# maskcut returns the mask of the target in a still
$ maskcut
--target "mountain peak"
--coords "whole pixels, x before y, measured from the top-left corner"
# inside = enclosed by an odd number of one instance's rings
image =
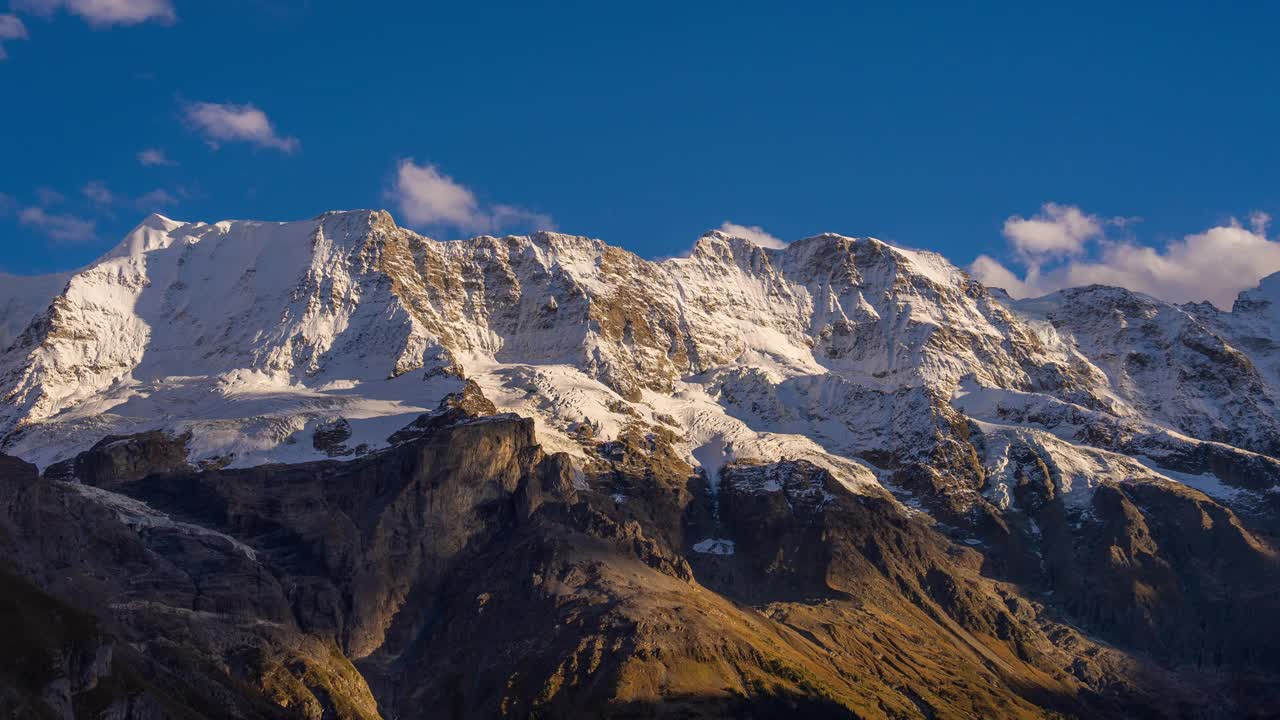
[[[1258,309],[1265,307],[1275,308],[1280,307],[1280,271],[1262,278],[1257,287],[1241,292],[1233,305],[1232,312],[1240,312]]]
[[[168,232],[187,223],[171,219],[159,213],[151,213],[140,222],[137,228],[148,228]]]
[[[10,399],[1,430],[46,423],[50,448],[72,449],[58,427],[83,427],[86,440],[106,426],[116,431],[164,425],[163,417],[217,417],[221,428],[201,457],[238,448],[246,462],[293,451],[288,439],[317,417],[350,412],[357,435],[366,424],[372,448],[389,417],[435,406],[437,386],[424,380],[460,371],[506,393],[518,404],[538,387],[556,394],[549,422],[567,437],[585,418],[599,423],[606,438],[626,424],[592,393],[635,402],[647,397],[662,406],[686,379],[741,371],[741,392],[756,392],[753,383],[809,376],[815,390],[826,383],[875,388],[920,388],[948,396],[969,375],[983,386],[1022,392],[1039,387],[1073,386],[1072,401],[1103,405],[1112,390],[1066,343],[976,295],[970,278],[936,253],[896,247],[875,238],[822,233],[774,250],[718,229],[703,234],[687,259],[652,262],[589,237],[552,232],[441,242],[399,228],[386,210],[329,211],[306,221],[184,223],[157,215],[146,217],[111,255],[75,275],[20,346],[0,357],[0,395]],[[1095,313],[1129,301],[1124,291],[1088,287],[1098,301],[1073,303]],[[111,407],[101,419],[89,409]]]
[[[727,252],[731,254],[749,253],[757,249],[779,251],[780,249],[766,247],[744,237],[716,229],[703,233],[694,244],[691,255],[695,256],[714,257]]]
[[[103,260],[117,258],[138,256],[147,252],[169,246],[173,239],[172,232],[188,224],[183,222],[174,220],[157,213],[150,213],[110,251],[104,255]]]

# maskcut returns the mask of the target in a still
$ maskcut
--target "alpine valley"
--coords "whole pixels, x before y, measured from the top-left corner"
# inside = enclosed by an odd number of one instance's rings
[[[1176,305],[1115,287],[1089,286],[1022,301],[980,284],[936,254],[828,233],[771,249],[717,231],[702,236],[687,256],[654,263],[595,239],[552,233],[438,242],[399,227],[386,212],[351,210],[300,222],[181,223],[154,214],[93,265],[57,278],[0,278],[0,637],[0,716],[48,718],[767,718],[1280,718],[1280,274],[1243,293],[1228,312],[1207,303]]]

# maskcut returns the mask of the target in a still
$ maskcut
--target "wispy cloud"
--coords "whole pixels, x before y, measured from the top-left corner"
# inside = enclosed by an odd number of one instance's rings
[[[148,148],[141,151],[137,154],[137,159],[140,164],[146,167],[167,166],[175,165],[176,163],[169,159],[164,151],[158,148]]]
[[[742,238],[762,247],[779,249],[787,246],[786,242],[767,232],[761,226],[746,226],[726,221],[720,226],[719,230],[731,236]]]
[[[167,190],[160,188],[140,195],[135,201],[135,205],[141,210],[145,212],[153,212],[159,208],[175,205],[179,202],[178,198]]]
[[[52,239],[58,241],[79,242],[93,240],[95,236],[95,222],[67,214],[51,213],[40,207],[27,207],[20,212],[19,219],[22,224],[36,229]]]
[[[440,172],[436,165],[419,165],[410,159],[400,161],[394,186],[386,194],[396,204],[404,221],[413,226],[447,226],[466,232],[496,232],[504,228],[518,228],[532,230],[554,229],[554,223],[549,216],[506,204],[482,205],[473,191]]]
[[[39,187],[34,191],[39,204],[43,206],[54,205],[59,204],[65,201],[65,197],[60,193],[52,188],[44,187]]]
[[[1066,257],[1055,261],[1042,254],[1029,256],[1019,237],[1008,237],[1014,253],[1010,263],[1023,268],[1021,274],[991,256],[979,256],[968,269],[973,276],[988,286],[1003,288],[1016,298],[1034,297],[1065,288],[1096,283],[1119,286],[1174,302],[1209,300],[1222,309],[1230,308],[1238,292],[1255,286],[1263,277],[1280,270],[1280,243],[1267,237],[1270,218],[1261,212],[1251,216],[1247,226],[1236,220],[1169,242],[1161,248],[1145,246],[1132,239],[1108,239],[1101,222],[1072,206],[1057,206],[1064,210],[1060,217],[1093,218],[1096,224],[1077,246],[1056,240],[1035,247],[1074,248]],[[1088,225],[1076,223],[1077,230]]]
[[[14,15],[10,14],[0,14],[0,41],[25,39],[29,36],[27,30],[21,19]],[[4,60],[8,57],[2,43],[0,43],[0,60]]]
[[[112,191],[102,181],[92,181],[84,186],[82,193],[96,205],[103,209],[112,206],[132,206],[146,212],[152,212],[160,208],[175,205],[180,202],[180,197],[186,197],[187,193],[182,187],[178,187],[175,192],[162,188],[156,188],[135,197],[120,194]]]
[[[286,153],[291,153],[299,149],[300,143],[297,138],[280,135],[264,112],[251,104],[236,105],[200,102],[187,105],[183,110],[188,123],[202,135],[210,146],[216,149],[220,144],[228,142],[244,142],[261,147],[279,150]]]
[[[94,27],[107,27],[115,25],[134,25],[147,22],[172,23],[178,19],[171,0],[13,0],[12,7],[17,11],[49,16],[62,9],[80,17]]]
[[[71,201],[51,188],[38,188],[35,192],[37,203],[21,209],[16,215],[20,223],[36,230],[53,240],[70,242],[94,240],[96,236],[97,221],[114,220],[117,212],[132,213],[135,209],[146,213],[155,212],[180,203],[189,193],[180,186],[174,189],[157,188],[136,196],[115,191],[100,179],[84,183],[80,190],[83,201]],[[18,204],[7,196],[0,195],[0,215],[8,214],[7,210],[18,209]],[[84,211],[62,210],[66,205]]]
[[[116,199],[114,193],[101,181],[95,180],[87,183],[83,186],[81,191],[84,196],[97,205],[106,206],[113,204]]]

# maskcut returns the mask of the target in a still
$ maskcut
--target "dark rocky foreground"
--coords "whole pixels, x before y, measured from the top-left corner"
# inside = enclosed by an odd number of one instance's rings
[[[394,447],[348,461],[195,471],[183,462],[185,438],[153,434],[109,439],[41,476],[22,460],[0,457],[0,620],[7,650],[0,661],[0,715],[13,717],[142,718],[787,717],[878,718],[1280,718],[1280,575],[1270,540],[1200,493],[1166,484],[1099,488],[1085,517],[1064,506],[1033,456],[1026,457],[1016,500],[1036,523],[1036,538],[991,516],[907,513],[887,495],[855,495],[807,461],[726,466],[715,489],[674,454],[662,432],[634,432],[598,448],[599,461],[583,470],[540,450],[531,420],[491,413],[483,397],[460,397],[397,434]],[[733,554],[694,552],[693,545],[709,537],[733,541]]]

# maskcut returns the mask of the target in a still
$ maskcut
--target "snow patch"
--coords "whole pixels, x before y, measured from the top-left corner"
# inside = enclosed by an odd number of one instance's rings
[[[709,538],[701,541],[693,545],[693,550],[698,553],[730,556],[735,554],[735,541],[727,539]]]
[[[251,560],[257,562],[256,553],[250,546],[226,534],[197,525],[174,520],[166,514],[155,510],[145,503],[136,499],[100,488],[76,482],[64,484],[81,494],[113,510],[120,521],[135,530],[159,529],[176,531],[188,535],[216,539],[225,543]]]

